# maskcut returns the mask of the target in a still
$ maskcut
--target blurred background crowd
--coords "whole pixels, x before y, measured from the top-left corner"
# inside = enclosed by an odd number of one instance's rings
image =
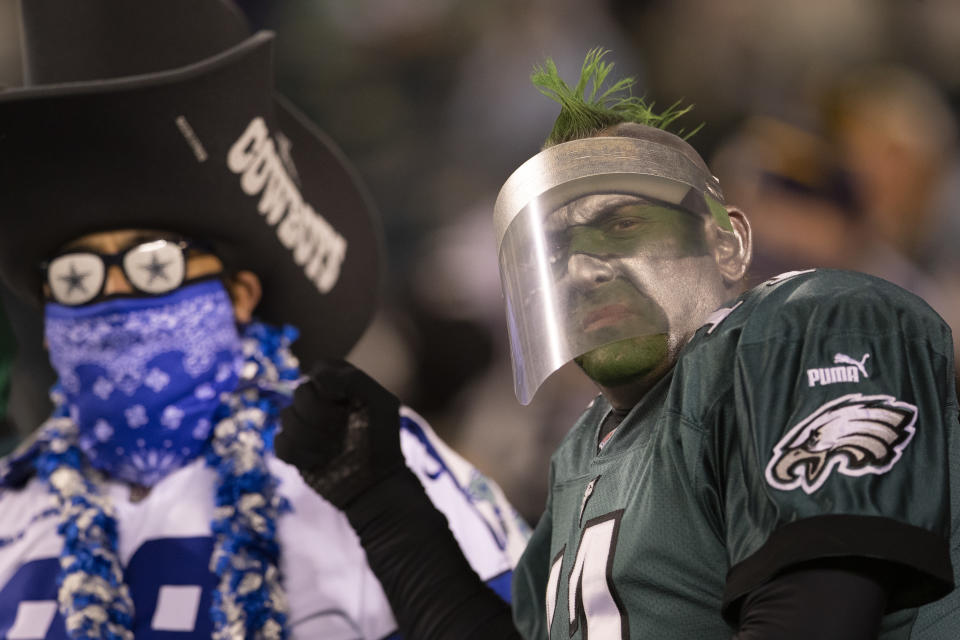
[[[498,188],[514,168],[538,150],[559,109],[528,82],[532,65],[552,56],[565,78],[575,81],[585,52],[596,45],[609,48],[617,75],[636,75],[638,92],[663,107],[681,99],[696,106],[684,125],[706,124],[690,141],[709,162],[728,198],[749,213],[755,231],[754,283],[783,271],[813,267],[849,268],[881,276],[921,295],[960,332],[960,168],[957,134],[960,75],[960,4],[954,0],[524,0],[240,0],[254,27],[276,30],[279,88],[339,143],[366,182],[382,214],[388,267],[382,310],[350,358],[427,418],[448,442],[500,483],[520,512],[533,524],[543,509],[549,454],[596,392],[587,380],[569,367],[554,375],[526,408],[514,398],[491,212]],[[42,420],[43,404],[9,377],[13,338],[0,318],[0,452]],[[0,0],[0,85],[15,86],[20,81],[16,0]],[[21,344],[23,375],[43,377],[41,353]],[[7,299],[7,314],[17,323],[31,314]],[[31,330],[40,344],[40,326]]]

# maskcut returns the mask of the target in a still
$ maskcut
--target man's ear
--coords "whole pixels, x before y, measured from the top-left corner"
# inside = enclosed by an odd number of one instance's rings
[[[749,222],[743,211],[731,206],[726,207],[732,230],[717,228],[716,260],[722,277],[728,285],[732,285],[740,281],[745,275],[750,265],[752,257],[752,234]]]
[[[247,323],[251,321],[254,309],[262,298],[262,289],[260,281],[257,275],[250,271],[238,271],[230,276],[225,283],[233,304],[235,317],[238,323]]]

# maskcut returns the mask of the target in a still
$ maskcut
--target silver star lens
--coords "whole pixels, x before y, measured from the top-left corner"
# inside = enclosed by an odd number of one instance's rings
[[[47,270],[47,280],[53,299],[63,304],[70,305],[77,305],[86,303],[98,296],[102,289],[105,276],[105,266],[101,258],[97,254],[84,252],[67,254],[55,258],[50,264]]]
[[[168,292],[182,284],[185,274],[185,258],[183,247],[176,243],[164,240],[158,240],[133,247],[124,254],[122,262],[123,270],[130,283],[138,290],[145,293],[156,294]]]

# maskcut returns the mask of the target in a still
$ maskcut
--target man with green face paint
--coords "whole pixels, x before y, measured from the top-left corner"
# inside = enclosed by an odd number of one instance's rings
[[[371,526],[373,512],[388,519],[416,504],[416,496],[394,494],[388,505],[374,487],[353,504],[367,513],[357,532],[408,638],[684,639],[954,639],[960,636],[960,595],[955,588],[960,558],[960,436],[950,329],[922,300],[882,280],[850,272],[811,269],[786,273],[747,291],[744,281],[751,257],[750,225],[744,213],[725,203],[719,184],[698,154],[683,139],[662,129],[685,111],[673,108],[655,115],[641,99],[615,97],[624,80],[599,93],[610,66],[597,49],[589,54],[575,89],[562,83],[551,61],[533,77],[540,90],[563,105],[546,147],[514,172],[501,188],[494,214],[517,397],[526,404],[549,374],[574,359],[601,390],[551,458],[549,502],[513,576],[513,623],[505,606],[483,597],[481,582],[465,566],[440,517],[429,534],[421,526],[415,539]],[[360,475],[337,461],[301,471],[319,491]],[[349,434],[354,443],[395,441],[395,425],[371,423],[369,432]]]

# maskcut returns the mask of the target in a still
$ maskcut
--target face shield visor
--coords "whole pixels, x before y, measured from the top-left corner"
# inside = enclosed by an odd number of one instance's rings
[[[681,328],[700,321],[712,308],[701,309],[697,292],[705,269],[717,267],[706,237],[709,223],[731,229],[718,184],[696,152],[677,136],[645,127],[651,139],[627,137],[596,137],[571,141],[548,148],[524,163],[505,183],[496,201],[494,218],[513,367],[515,392],[520,402],[527,405],[546,378],[567,363],[587,354],[590,359],[606,345],[633,340],[613,355],[615,362],[602,365],[608,370],[639,365],[630,358],[662,359]],[[593,373],[579,360],[594,380],[602,381],[603,373]]]

